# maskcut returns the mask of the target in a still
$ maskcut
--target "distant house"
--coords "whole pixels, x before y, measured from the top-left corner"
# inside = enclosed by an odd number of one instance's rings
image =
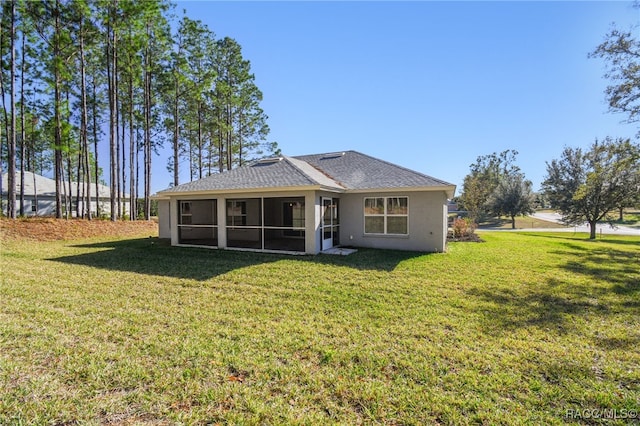
[[[25,172],[24,183],[24,191],[25,195],[24,210],[25,216],[55,216],[55,180],[30,172]],[[91,211],[95,215],[99,203],[101,213],[110,214],[110,187],[99,184],[99,196],[96,201],[96,191],[94,182],[91,186]],[[84,210],[84,201],[82,197],[86,194],[85,184],[80,182],[80,200],[77,199],[78,183],[72,181],[70,191],[68,181],[64,181],[62,191],[71,199],[71,215],[75,217],[76,206],[79,201],[80,211]],[[2,173],[2,210],[6,215],[8,196],[8,174]],[[19,212],[20,174],[16,172],[16,212]],[[128,198],[125,202],[126,193],[122,201],[122,208],[123,214],[128,214],[129,210]],[[65,210],[63,205],[63,214]]]
[[[261,160],[235,169],[161,191],[153,197],[159,201],[159,233],[161,238],[170,238],[172,245],[202,246],[233,249],[315,254],[339,245],[406,250],[441,252],[446,249],[447,225],[447,200],[454,196],[455,185],[355,151],[291,157],[285,156]]]

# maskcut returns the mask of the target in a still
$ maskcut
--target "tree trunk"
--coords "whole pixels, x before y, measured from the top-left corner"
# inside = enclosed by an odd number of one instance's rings
[[[64,161],[62,161],[61,168],[61,174],[60,172],[63,193],[62,197],[64,209],[64,218],[69,220],[70,210],[71,176],[71,172],[70,161],[68,161],[68,168],[67,172],[68,182],[65,183],[64,179],[65,179]],[[69,158],[67,155],[67,161]]]
[[[117,164],[118,178],[118,201],[117,199],[118,207],[118,216],[122,219],[125,214],[125,209],[123,205],[124,194],[126,187],[125,165],[126,163],[125,142],[126,134],[126,120],[124,104],[124,99],[120,101],[118,109],[121,120],[121,135],[118,136],[120,141],[118,145],[118,160]]]
[[[147,45],[145,59],[144,84],[144,216],[145,220],[150,220],[150,191],[151,169],[151,110],[152,106],[151,79],[151,49]],[[151,39],[151,23],[147,21],[147,36]]]
[[[33,178],[34,196],[34,201],[36,209],[35,210],[34,215],[37,216],[39,212],[38,199],[37,184],[35,171],[33,172],[32,173]]]
[[[134,203],[135,209],[135,213],[136,221],[139,217],[139,208],[138,201],[139,195],[138,191],[139,187],[139,164],[140,150],[137,143],[140,140],[138,131],[136,134],[136,140],[135,163],[135,186],[134,190],[135,192]]]
[[[115,75],[116,39],[115,29],[110,27],[107,29],[108,43],[108,47],[110,44],[110,49],[107,53],[107,73],[110,110],[110,123],[109,128],[110,136],[109,140],[110,146],[110,217],[111,221],[117,221],[116,200],[117,196],[116,191],[118,181],[118,177],[116,169],[116,164],[118,157],[116,147],[118,142],[116,138],[117,136],[117,117]]]
[[[81,185],[84,181],[84,175],[82,174],[83,154],[83,150],[82,143],[80,140],[80,149],[78,153],[77,159],[76,172],[76,192],[75,196],[76,202],[75,210],[77,219],[84,216],[81,212],[81,199],[84,200],[84,187],[81,191]],[[70,153],[69,158],[70,160]]]
[[[516,225],[515,216],[511,216],[511,225],[512,229],[516,229]]]
[[[136,147],[134,133],[134,121],[133,110],[134,106],[133,87],[133,74],[131,71],[129,74],[129,158],[130,180],[130,185],[129,189],[130,193],[129,198],[129,214],[130,220],[136,220],[136,208],[135,204],[136,194],[136,182],[134,170],[135,170],[135,157]]]
[[[63,161],[61,148],[62,144],[61,104],[61,81],[59,59],[61,58],[60,45],[60,1],[56,0],[55,7],[56,8],[54,30],[54,44],[53,48],[54,64],[54,125],[55,129],[54,144],[54,168],[55,190],[56,205],[55,212],[55,217],[59,219],[62,218],[62,204],[63,202],[61,188],[63,176]]]
[[[198,128],[197,145],[198,143],[198,178],[201,179],[203,178],[203,151],[202,128],[201,104],[198,101],[198,111],[197,109],[198,120],[197,124]]]
[[[116,139],[116,179],[117,183],[116,188],[117,199],[116,197],[117,213],[118,219],[122,219],[123,216],[121,199],[123,187],[121,185],[121,169],[124,165],[121,162],[121,145],[124,146],[124,117],[122,117],[122,141],[120,138],[120,127],[118,127],[118,119],[121,115],[121,108],[119,96],[119,73],[117,49],[114,49],[114,56],[113,60],[114,72],[113,70],[114,80],[115,112],[116,134],[115,141]],[[114,31],[114,46],[116,46],[116,39],[117,33]]]
[[[11,119],[8,151],[8,216],[14,220],[16,217],[16,211],[15,207],[16,203],[16,130],[15,91],[15,41],[15,7],[16,1],[11,1],[10,51],[11,58],[10,71],[10,85],[11,89],[10,98],[10,115]]]
[[[231,104],[227,108],[227,114],[226,118],[227,124],[227,154],[227,169],[228,171],[232,169],[233,153],[233,133],[232,124],[233,126],[232,117],[232,113]]]
[[[589,221],[590,231],[590,235],[589,239],[596,239],[596,229],[597,221]]]
[[[95,70],[94,72],[92,82],[92,90],[93,102],[92,106],[93,118],[92,116],[93,124],[94,152],[95,160],[95,178],[96,200],[96,216],[100,219],[101,211],[100,207],[99,190],[99,183],[98,150],[98,142],[97,113],[97,95],[96,91]]]
[[[624,221],[624,207],[620,207],[619,210],[619,221],[622,222]]]
[[[173,145],[173,174],[174,186],[179,186],[179,120],[178,113],[179,85],[178,78],[176,75],[175,80],[175,88],[174,109],[173,113],[174,117]]]
[[[65,192],[66,219],[72,218],[73,206],[72,174],[72,164],[70,139],[70,135],[68,133],[65,138],[66,148],[67,172],[68,188]],[[70,95],[68,87],[65,91],[65,98],[67,115],[65,118],[67,123],[71,123],[71,111],[69,107],[70,103]],[[78,206],[76,201],[76,212]],[[77,193],[79,193],[79,188],[77,188]]]
[[[24,190],[25,186],[25,168],[26,146],[25,112],[24,82],[25,68],[25,43],[26,35],[23,27],[22,34],[22,45],[21,50],[22,50],[21,73],[21,99],[20,103],[21,113],[21,131],[20,154],[20,195],[19,193],[20,201],[20,216],[24,216],[26,214],[24,210],[25,194]]]
[[[9,144],[9,128],[8,130],[9,122],[7,113],[5,93],[4,79],[0,77],[0,96],[2,100],[2,106],[3,120],[6,139],[7,147]],[[2,179],[0,178],[0,215],[4,214],[4,209],[2,209],[2,196],[3,190]],[[4,158],[4,144],[0,139],[0,159]],[[0,46],[4,44],[4,31],[0,31]],[[4,63],[2,54],[0,57],[0,69],[4,69]],[[4,26],[3,22],[5,17],[3,13],[0,17],[0,26]],[[0,176],[1,176],[3,169],[3,163],[4,162],[0,161]],[[7,202],[7,214],[9,206]]]
[[[83,152],[82,161],[84,171],[83,184],[84,191],[83,198],[84,209],[88,220],[92,220],[91,211],[91,174],[89,164],[89,160],[88,127],[88,115],[87,110],[86,87],[85,64],[84,48],[83,25],[84,16],[80,18],[79,37],[80,61],[81,85],[81,148]],[[80,184],[80,180],[78,177],[78,184]]]

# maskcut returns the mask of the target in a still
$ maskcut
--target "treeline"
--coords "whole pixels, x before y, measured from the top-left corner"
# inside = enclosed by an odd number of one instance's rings
[[[56,183],[56,218],[68,215],[74,207],[76,216],[91,218],[93,213],[101,215],[98,199],[98,184],[103,178],[98,158],[103,146],[109,146],[110,219],[123,218],[122,204],[128,202],[131,220],[136,218],[136,199],[143,199],[141,217],[148,219],[151,213],[150,192],[152,158],[160,147],[170,143],[173,154],[166,165],[173,175],[173,185],[178,185],[181,166],[188,167],[191,180],[234,168],[253,158],[277,151],[277,143],[265,141],[269,132],[266,115],[260,106],[262,94],[256,85],[249,61],[243,58],[240,45],[230,37],[220,39],[200,21],[174,15],[172,3],[166,0],[2,0],[0,55],[2,110],[0,131],[2,172],[8,174],[7,216],[24,215],[24,172],[52,172]],[[79,182],[76,195],[66,193],[71,181]],[[91,199],[96,201],[98,211],[91,212]]]

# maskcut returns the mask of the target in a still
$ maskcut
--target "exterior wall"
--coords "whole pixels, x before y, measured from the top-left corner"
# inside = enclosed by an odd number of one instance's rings
[[[158,203],[159,234],[159,238],[171,239],[171,226],[172,228],[170,209],[170,200],[159,200]]]
[[[434,252],[443,252],[446,248],[446,210],[447,198],[444,191],[436,191],[432,192],[404,192],[340,194],[340,240],[342,245],[351,245],[359,247]],[[364,235],[364,197],[381,197],[384,196],[408,196],[408,235]]]
[[[447,200],[446,193],[442,191],[424,192],[403,192],[342,194],[320,191],[293,191],[291,192],[235,193],[204,196],[174,196],[169,200],[159,200],[159,229],[161,238],[171,238],[173,245],[178,245],[177,217],[178,217],[178,200],[216,199],[218,207],[218,248],[227,248],[226,215],[226,199],[240,199],[282,197],[305,197],[305,254],[318,254],[321,250],[322,197],[339,198],[340,238],[341,245],[375,248],[432,252],[443,252],[446,248],[447,220]],[[364,235],[364,198],[380,196],[408,196],[408,235]]]

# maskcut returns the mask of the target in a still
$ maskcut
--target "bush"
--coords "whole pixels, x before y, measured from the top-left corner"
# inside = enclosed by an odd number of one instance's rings
[[[459,217],[454,220],[452,225],[453,231],[453,238],[464,238],[469,237],[473,235],[476,228],[475,222],[470,218],[461,218]]]

